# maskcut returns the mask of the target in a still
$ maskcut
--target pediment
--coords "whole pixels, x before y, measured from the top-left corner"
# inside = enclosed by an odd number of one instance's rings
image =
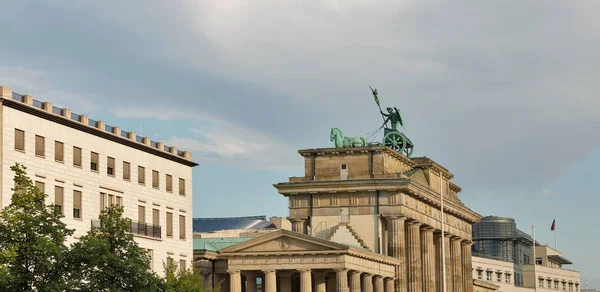
[[[227,248],[220,251],[222,253],[270,253],[293,252],[315,252],[322,251],[345,250],[349,248],[344,245],[314,237],[298,233],[285,230],[279,230],[263,236],[252,239],[247,241]]]

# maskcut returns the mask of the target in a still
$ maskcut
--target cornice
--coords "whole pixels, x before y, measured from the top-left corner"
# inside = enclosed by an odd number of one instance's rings
[[[375,153],[384,153],[389,155],[414,168],[417,164],[409,158],[395,151],[388,147],[384,146],[374,146],[370,147],[359,147],[337,148],[326,148],[304,149],[298,150],[298,153],[303,156],[307,157],[325,155],[338,155],[341,153],[347,154],[362,153],[374,152]]]
[[[427,157],[416,157],[410,159],[415,163],[417,168],[428,169],[432,169],[434,173],[438,173],[442,172],[443,177],[447,178],[449,180],[455,177],[454,176],[448,169],[447,169],[431,159]]]

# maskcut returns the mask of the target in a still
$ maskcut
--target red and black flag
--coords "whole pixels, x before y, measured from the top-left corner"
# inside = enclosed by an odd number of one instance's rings
[[[555,219],[554,219],[552,224],[551,227],[551,231],[554,231],[556,227],[555,223]]]

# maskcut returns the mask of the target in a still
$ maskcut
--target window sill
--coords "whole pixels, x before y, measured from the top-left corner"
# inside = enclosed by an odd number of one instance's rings
[[[99,173],[99,171],[97,170],[91,170],[91,172],[95,173]]]
[[[115,175],[112,175],[108,174],[107,176],[114,178],[115,178]]]
[[[45,155],[40,155],[36,154],[36,157],[40,158],[45,159]]]
[[[123,178],[124,181],[131,182],[130,178]]]
[[[26,153],[24,149],[19,149],[15,148],[15,151],[18,152],[22,153]]]
[[[64,164],[64,159],[63,161],[59,160],[56,160],[55,158],[55,162],[59,163]]]
[[[179,196],[184,197],[186,197],[186,194],[179,194]]]
[[[138,186],[139,185],[145,186],[145,183],[138,182]]]
[[[153,186],[153,189],[159,190],[161,188]]]
[[[174,193],[173,192],[172,190],[166,190],[166,192],[170,193]]]
[[[81,218],[77,218],[73,217],[74,220],[83,221],[83,219]]]
[[[73,167],[80,168],[81,170],[82,166],[80,165],[75,165],[74,163]]]

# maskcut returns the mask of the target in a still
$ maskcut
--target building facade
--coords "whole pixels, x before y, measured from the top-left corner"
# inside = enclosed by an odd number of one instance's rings
[[[279,193],[289,198],[289,218],[293,231],[329,240],[347,243],[381,255],[395,258],[400,261],[395,276],[395,291],[442,291],[442,268],[446,270],[446,291],[473,291],[473,284],[471,263],[472,225],[482,218],[463,204],[457,196],[461,189],[450,181],[454,176],[445,168],[428,158],[408,158],[387,147],[309,149],[298,151],[305,159],[305,176],[293,177],[287,182],[274,185]],[[441,232],[440,196],[444,197],[444,233]],[[445,247],[445,267],[442,267],[442,241]]]
[[[578,271],[564,269],[562,265],[573,264],[568,259],[564,258],[560,252],[547,246],[540,246],[536,241],[535,254],[535,267],[534,264],[533,241],[531,236],[516,228],[515,219],[493,216],[486,216],[478,223],[473,225],[473,279],[495,283],[500,286],[500,291],[533,291],[535,287],[539,291],[580,291],[580,275]]]
[[[76,232],[67,241],[73,242],[99,224],[98,217],[101,211],[109,205],[119,205],[124,207],[124,216],[132,219],[131,231],[139,245],[149,251],[152,268],[162,275],[162,263],[169,257],[185,266],[192,262],[192,167],[198,165],[191,160],[191,154],[135,134],[73,112],[66,108],[59,108],[48,102],[41,102],[30,96],[17,94],[7,87],[0,87],[2,105],[0,109],[1,133],[0,152],[2,156],[2,166],[0,170],[0,208],[9,205],[11,200],[14,174],[9,168],[17,163],[25,165],[29,176],[38,188],[48,195],[47,203],[56,205],[65,216],[62,220]]]

